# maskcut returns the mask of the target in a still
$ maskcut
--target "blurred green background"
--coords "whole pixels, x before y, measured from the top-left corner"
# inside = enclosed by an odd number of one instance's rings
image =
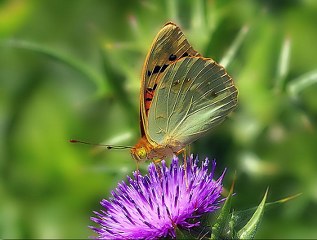
[[[140,78],[141,70],[145,56],[155,35],[166,22],[173,21],[180,25],[194,48],[202,54],[224,63],[239,88],[239,105],[236,111],[216,130],[192,145],[192,152],[199,155],[201,159],[207,156],[218,159],[218,177],[224,168],[229,167],[224,184],[229,187],[236,171],[237,175],[236,186],[235,209],[244,209],[258,205],[268,185],[270,189],[268,200],[273,201],[299,193],[303,195],[266,214],[256,237],[263,238],[317,238],[317,136],[316,132],[317,102],[317,1],[311,0],[256,0],[230,0],[198,1],[180,0],[135,1],[67,0],[43,1],[1,0],[0,8],[0,238],[86,238],[93,234],[88,228],[92,211],[100,209],[98,201],[107,196],[115,186],[136,168],[128,150],[107,151],[103,148],[69,144],[67,140],[73,138],[99,143],[134,145],[139,138],[138,109]],[[141,169],[147,169],[147,162],[141,165]]]

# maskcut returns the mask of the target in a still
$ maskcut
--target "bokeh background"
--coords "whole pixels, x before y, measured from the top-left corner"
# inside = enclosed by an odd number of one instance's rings
[[[108,151],[103,148],[68,143],[68,139],[74,138],[99,143],[133,145],[139,138],[138,114],[140,75],[145,56],[155,35],[166,22],[173,21],[180,25],[194,48],[204,55],[224,64],[239,88],[239,105],[236,111],[216,130],[192,145],[191,151],[201,157],[217,158],[219,176],[224,168],[228,168],[225,184],[229,188],[236,171],[236,196],[234,200],[234,207],[241,210],[258,205],[267,187],[270,186],[268,201],[273,201],[299,193],[301,196],[273,210],[266,212],[257,238],[317,238],[317,136],[316,132],[317,104],[317,1],[311,0],[239,0],[190,1],[186,0],[129,1],[117,0],[109,1],[93,0],[43,1],[1,0],[0,8],[0,238],[86,238],[94,234],[86,227],[92,224],[89,218],[94,210],[99,210],[99,201],[108,195],[115,186],[137,167],[127,150]],[[142,170],[147,169],[147,162],[140,165]]]

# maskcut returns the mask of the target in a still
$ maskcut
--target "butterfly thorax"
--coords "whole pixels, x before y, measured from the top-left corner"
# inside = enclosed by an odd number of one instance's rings
[[[156,145],[152,143],[150,143],[146,137],[147,136],[143,136],[133,148],[131,148],[131,154],[134,159],[138,161],[142,161],[154,159],[165,159],[172,156],[182,149],[183,149],[183,146],[177,145],[168,145],[164,146]]]

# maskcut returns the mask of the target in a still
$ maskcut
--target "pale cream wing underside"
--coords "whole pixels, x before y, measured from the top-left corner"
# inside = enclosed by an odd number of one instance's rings
[[[237,105],[237,90],[231,78],[226,72],[224,68],[211,59],[199,57],[185,57],[170,65],[162,75],[155,92],[151,107],[148,114],[148,133],[150,139],[159,145],[164,146],[184,146],[191,143],[221,123],[226,117]]]

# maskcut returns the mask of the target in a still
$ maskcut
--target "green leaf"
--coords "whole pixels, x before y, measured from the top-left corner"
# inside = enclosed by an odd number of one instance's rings
[[[238,239],[253,239],[255,235],[259,225],[262,219],[264,211],[268,190],[267,190],[263,198],[263,199],[255,212],[251,218],[243,228],[238,231],[237,236]]]
[[[71,67],[79,72],[95,83],[97,87],[97,95],[100,96],[109,93],[109,86],[107,86],[107,80],[95,70],[91,68],[86,64],[80,61],[73,57],[61,52],[57,50],[37,43],[20,40],[7,40],[5,41],[1,41],[1,45],[4,46],[11,47],[20,48],[33,51],[39,53],[43,54],[61,62]]]
[[[240,47],[244,40],[249,30],[249,27],[247,26],[243,26],[239,32],[237,36],[234,40],[229,49],[225,54],[223,58],[221,59],[220,64],[221,65],[226,68],[232,61],[237,51]]]
[[[313,70],[313,71],[307,73],[293,80],[288,84],[287,89],[288,94],[292,97],[296,99],[298,96],[299,92],[303,91],[304,90],[313,84],[316,84],[317,82],[317,70]]]
[[[229,229],[232,233],[233,229],[238,230],[239,230],[245,225],[246,225],[249,220],[253,214],[254,214],[258,207],[254,207],[246,210],[237,211],[232,213],[231,219],[229,222]],[[265,203],[265,209],[266,211],[285,203],[286,202],[291,200],[301,195],[302,194],[297,194],[292,196],[275,201],[276,202]]]
[[[176,239],[191,239],[194,237],[192,236],[187,232],[185,231],[181,231],[176,225],[175,227]]]
[[[284,86],[283,87],[286,78],[289,72],[290,53],[291,51],[291,39],[287,37],[283,42],[281,50],[278,64],[277,73],[275,84],[275,86],[274,87],[276,92],[281,92]]]
[[[233,183],[230,190],[226,200],[222,208],[221,209],[220,213],[216,220],[216,221],[212,227],[212,232],[210,238],[211,239],[219,239],[221,236],[224,230],[228,224],[228,220],[229,218],[232,200],[232,196],[234,187],[234,183]]]
[[[109,80],[109,84],[114,93],[115,96],[119,96],[118,100],[122,106],[125,110],[127,117],[132,116],[136,116],[130,120],[131,126],[132,127],[133,127],[137,125],[139,120],[139,116],[137,115],[138,111],[138,110],[133,104],[129,95],[128,91],[124,88],[124,84],[127,79],[126,78],[123,74],[118,71],[111,66],[111,60],[108,56],[111,54],[107,54],[106,50],[105,49],[102,53],[102,65],[104,74]]]
[[[265,205],[265,209],[267,210],[282,204],[300,196],[301,195],[303,194],[300,193],[289,197],[287,197],[273,202],[267,203]]]

